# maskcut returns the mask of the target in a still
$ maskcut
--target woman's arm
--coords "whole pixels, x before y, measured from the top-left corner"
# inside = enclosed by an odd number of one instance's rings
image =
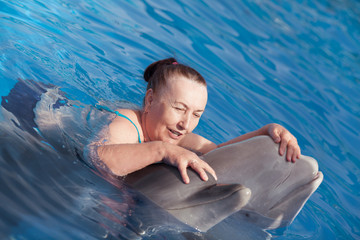
[[[115,175],[122,176],[141,169],[147,166],[161,161],[167,164],[174,166],[178,168],[182,178],[185,183],[189,183],[190,180],[187,174],[187,168],[190,167],[196,171],[200,176],[202,180],[207,181],[208,177],[206,171],[213,175],[215,179],[217,178],[215,172],[206,162],[201,159],[194,153],[186,149],[176,145],[159,141],[152,141],[152,142],[132,144],[115,144],[99,146],[98,149],[98,154],[100,158]]]
[[[252,132],[247,133],[231,140],[227,142],[220,144],[216,147],[219,147],[246,140],[253,137],[263,135],[269,135],[273,139],[275,143],[280,143],[279,154],[283,156],[286,152],[286,157],[287,161],[295,162],[296,160],[300,158],[301,152],[296,138],[285,128],[278,124],[272,123],[268,124],[261,128]]]
[[[132,144],[112,144],[99,146],[97,149],[98,156],[115,175],[122,176],[138,170],[143,168],[151,164],[162,161],[164,155],[164,149],[161,142],[155,141],[141,144],[136,143]]]
[[[216,148],[243,141],[248,139],[254,137],[262,135],[269,135],[273,139],[275,143],[280,143],[279,154],[284,155],[286,151],[286,157],[288,161],[294,162],[301,156],[300,148],[295,137],[286,129],[282,125],[272,123],[252,132],[250,132],[218,145],[196,134],[189,134],[180,145],[194,150],[200,152],[204,154]]]

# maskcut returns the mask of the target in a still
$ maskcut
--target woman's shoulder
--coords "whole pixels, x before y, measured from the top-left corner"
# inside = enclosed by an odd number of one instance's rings
[[[126,123],[132,125],[136,124],[136,127],[141,127],[141,114],[140,110],[128,109],[117,109],[113,112],[115,112],[117,116],[116,117],[113,121],[113,123],[115,122]]]
[[[133,120],[140,119],[140,110],[128,109],[116,109],[115,112],[117,112]]]
[[[120,143],[125,143],[138,142],[139,136],[143,135],[142,134],[141,123],[141,113],[139,110],[127,109],[117,109],[114,111],[117,115],[114,120],[110,123],[109,128],[109,132],[111,137],[111,141],[113,144]]]

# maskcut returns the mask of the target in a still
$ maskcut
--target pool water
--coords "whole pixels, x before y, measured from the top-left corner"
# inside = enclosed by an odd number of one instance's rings
[[[324,0],[314,1],[187,1],[183,0],[105,1],[90,0],[72,1],[0,1],[0,96],[7,96],[19,79],[32,79],[37,82],[59,86],[69,99],[81,106],[103,102],[141,106],[146,85],[142,78],[143,69],[153,61],[172,56],[196,69],[208,80],[209,102],[196,132],[218,143],[256,129],[270,122],[281,123],[297,137],[303,153],[318,160],[320,170],[324,173],[324,181],[311,197],[292,224],[286,228],[262,232],[255,229],[238,236],[225,228],[209,234],[197,233],[191,235],[186,227],[170,219],[166,225],[161,221],[140,233],[136,228],[146,215],[130,220],[136,206],[151,204],[118,182],[108,183],[83,161],[80,153],[64,150],[60,151],[47,141],[41,140],[20,129],[18,120],[2,108],[0,112],[0,182],[0,239],[217,239],[222,237],[226,239],[360,239],[360,33],[360,2],[355,0],[337,1]],[[91,138],[91,129],[84,127],[84,135],[72,138]],[[160,209],[153,208],[160,220],[169,217]],[[18,102],[20,110],[24,103]]]

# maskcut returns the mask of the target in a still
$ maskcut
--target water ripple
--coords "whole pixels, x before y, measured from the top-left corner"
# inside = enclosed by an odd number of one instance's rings
[[[360,127],[360,71],[360,21],[360,3],[354,0],[340,1],[296,1],[280,3],[276,1],[151,1],[38,1],[30,2],[0,1],[0,43],[1,95],[6,96],[19,78],[54,84],[63,88],[68,98],[83,104],[93,104],[99,101],[128,102],[141,106],[146,85],[142,78],[143,69],[154,60],[174,56],[199,70],[209,82],[209,104],[196,132],[218,143],[272,122],[282,123],[296,135],[304,153],[316,158],[325,176],[324,182],[308,202],[290,227],[273,233],[274,237],[282,239],[307,239],[358,238],[360,221],[359,203],[360,169],[359,131]],[[46,141],[42,142],[19,130],[17,118],[2,109],[0,139],[2,143],[0,150],[1,182],[0,200],[8,205],[1,207],[0,233],[15,238],[42,236],[46,237],[99,239],[110,237],[141,239],[142,229],[136,229],[137,222],[130,222],[127,217],[130,213],[127,201],[133,197],[128,190],[119,192],[122,187],[109,184],[86,166],[75,154],[60,150]],[[146,232],[151,236],[186,238],[178,233],[175,227],[156,223]],[[84,135],[91,131],[91,127],[83,127]],[[60,128],[63,136],[67,129]],[[160,216],[165,213],[158,210]],[[59,226],[57,230],[50,226]]]

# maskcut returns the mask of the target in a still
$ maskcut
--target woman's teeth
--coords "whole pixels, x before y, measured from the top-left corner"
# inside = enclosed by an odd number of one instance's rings
[[[170,129],[171,132],[176,135],[179,136],[182,134],[174,130]]]

